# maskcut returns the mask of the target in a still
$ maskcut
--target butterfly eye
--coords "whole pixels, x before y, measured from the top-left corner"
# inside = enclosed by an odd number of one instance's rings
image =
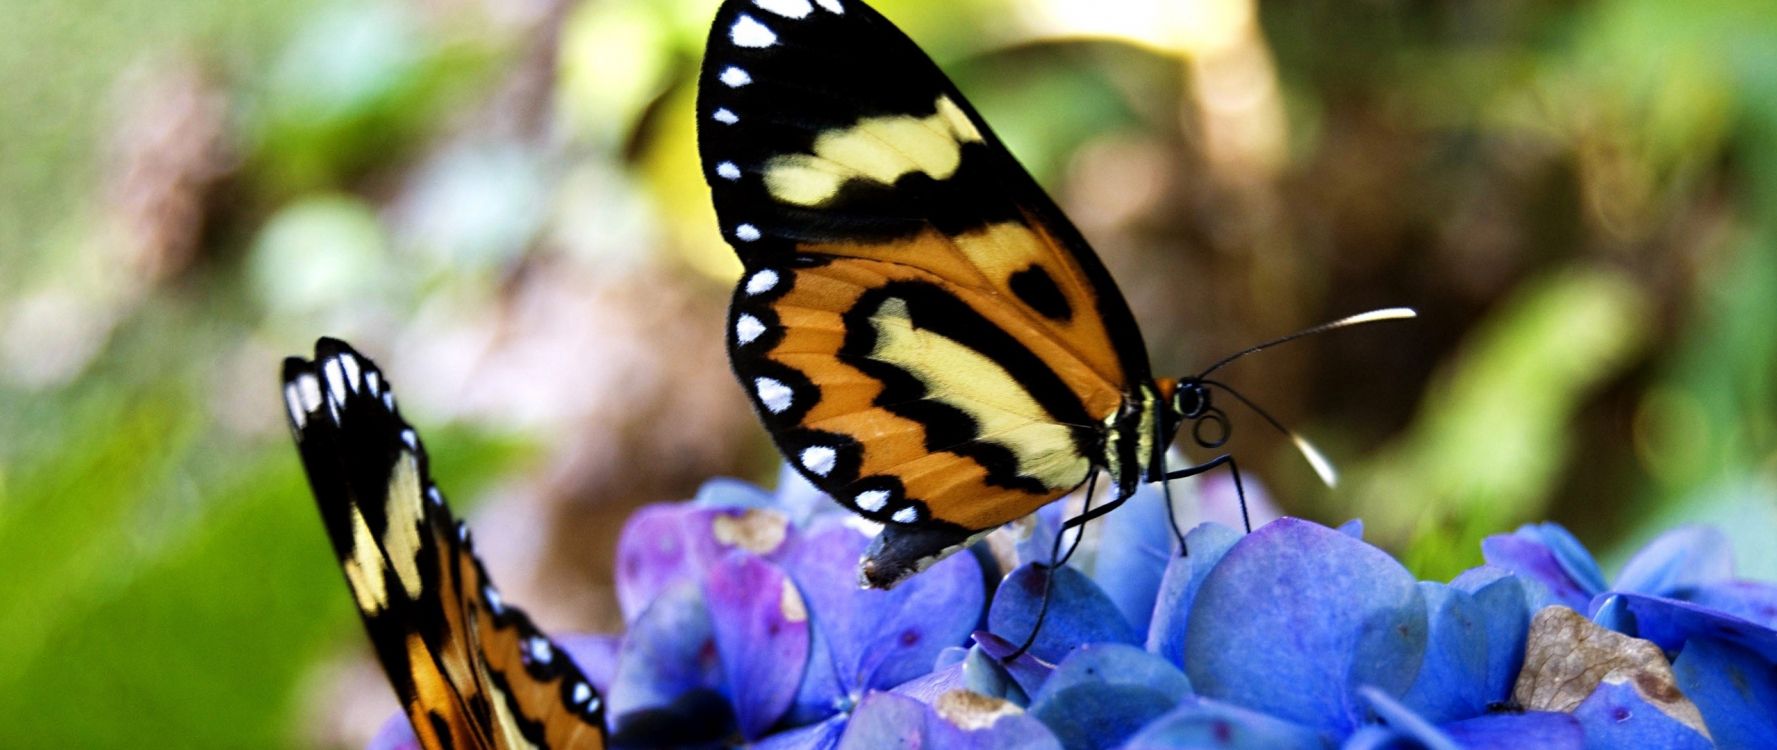
[[[1173,398],[1173,410],[1181,420],[1192,420],[1202,416],[1211,408],[1211,402],[1207,388],[1201,383],[1188,381],[1179,384]]]

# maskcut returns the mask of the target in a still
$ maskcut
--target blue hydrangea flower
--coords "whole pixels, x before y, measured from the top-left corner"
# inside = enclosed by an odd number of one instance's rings
[[[1012,656],[1035,623],[1048,572],[1049,542],[1063,510],[1048,507],[1017,531],[946,560],[889,592],[859,589],[855,568],[873,530],[786,471],[776,494],[733,480],[712,481],[692,502],[645,507],[628,522],[618,546],[617,593],[627,626],[624,635],[566,638],[563,645],[606,696],[615,742],[628,747],[878,748],[1425,748],[1766,747],[1777,732],[1777,594],[1770,584],[1735,579],[1725,541],[1708,529],[1682,528],[1654,541],[1609,585],[1588,552],[1566,531],[1548,523],[1486,540],[1487,564],[1446,582],[1418,581],[1387,553],[1362,541],[1361,523],[1333,529],[1297,519],[1281,518],[1245,535],[1220,523],[1199,523],[1185,538],[1191,554],[1178,555],[1163,499],[1149,488],[1095,525],[1070,563],[1054,572],[1048,616],[1028,652]],[[394,724],[374,748],[397,747],[404,736]]]

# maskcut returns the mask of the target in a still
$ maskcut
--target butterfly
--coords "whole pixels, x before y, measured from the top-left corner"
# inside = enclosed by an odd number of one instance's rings
[[[1218,448],[1228,425],[1210,398],[1211,379],[1154,377],[1135,318],[1108,271],[1078,231],[939,68],[901,30],[860,0],[725,0],[715,16],[700,77],[697,104],[699,151],[721,230],[745,267],[729,308],[727,343],[732,368],[778,448],[804,477],[858,514],[885,525],[859,567],[864,584],[885,589],[1005,523],[1024,516],[1107,471],[1117,498],[1092,514],[1113,508],[1144,483],[1235,465],[1227,454],[1200,466],[1168,471],[1165,453],[1183,424],[1190,422],[1201,444]],[[1358,316],[1310,331],[1362,322]]]
[[[520,610],[502,599],[475,553],[467,526],[454,518],[429,474],[427,454],[415,431],[402,419],[389,383],[374,363],[340,341],[323,337],[316,343],[314,360],[286,358],[282,378],[288,420],[327,533],[371,641],[423,748],[605,748],[606,738],[603,698],[569,657]]]

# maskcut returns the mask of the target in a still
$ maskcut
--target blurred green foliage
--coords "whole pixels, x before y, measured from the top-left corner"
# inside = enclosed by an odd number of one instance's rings
[[[314,665],[363,645],[281,423],[276,364],[322,333],[397,343],[504,315],[539,267],[616,277],[646,265],[715,300],[736,265],[714,230],[695,151],[689,100],[712,0],[553,3],[107,0],[76,6],[17,0],[0,29],[0,414],[0,742],[0,746],[298,746],[341,739],[315,728]],[[1666,525],[1700,519],[1724,525],[1750,574],[1777,578],[1777,571],[1777,257],[1777,5],[1764,0],[1427,3],[1260,3],[1254,28],[1240,25],[1241,0],[910,0],[880,6],[931,51],[1100,247],[1142,318],[1158,363],[1180,370],[1287,328],[1377,305],[1415,304],[1423,321],[1346,333],[1241,365],[1241,385],[1331,450],[1349,479],[1333,492],[1317,489],[1283,442],[1239,414],[1241,455],[1291,511],[1331,522],[1355,515],[1427,577],[1477,564],[1480,537],[1547,516],[1571,525],[1594,548],[1633,546]],[[408,413],[426,431],[436,473],[460,504],[490,482],[530,472],[559,436],[478,418],[435,394]],[[659,372],[692,388],[728,387],[725,372]],[[404,389],[449,372],[397,371]],[[707,440],[759,440],[711,430]]]

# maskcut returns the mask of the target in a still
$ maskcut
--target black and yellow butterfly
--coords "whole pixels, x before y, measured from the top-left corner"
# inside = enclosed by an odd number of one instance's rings
[[[1231,458],[1168,473],[1164,455],[1182,423],[1218,416],[1203,378],[1154,378],[1136,321],[1105,267],[1075,228],[941,71],[909,38],[861,0],[726,0],[718,12],[707,45],[697,104],[700,153],[722,231],[745,265],[728,318],[731,365],[779,448],[809,480],[855,511],[886,526],[861,565],[866,584],[886,588],[1006,522],[1020,518],[1078,487],[1103,467],[1112,479],[1118,503],[1144,482],[1199,473]]]
[[[373,645],[423,748],[605,748],[603,699],[569,656],[535,627],[523,612],[502,600],[476,556],[467,527],[455,520],[429,475],[427,455],[415,431],[400,418],[389,383],[372,362],[341,341],[324,338],[317,342],[315,360],[285,359],[283,387],[289,421],[324,524]]]

